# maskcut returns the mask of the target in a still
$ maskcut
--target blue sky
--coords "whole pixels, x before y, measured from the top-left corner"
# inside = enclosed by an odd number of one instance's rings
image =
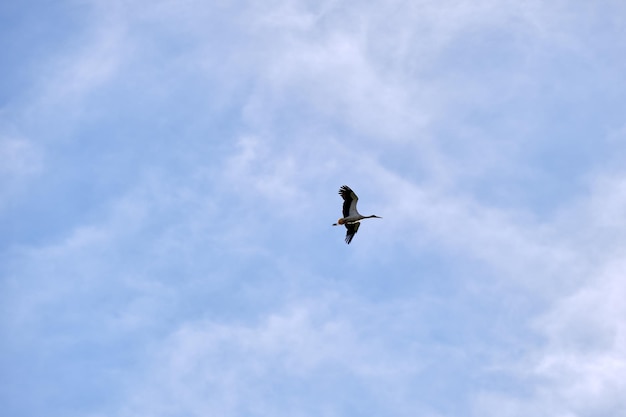
[[[91,417],[260,416],[591,417],[626,416],[626,93],[626,2],[457,0],[311,1],[38,0],[0,4],[0,288],[0,404],[5,416]],[[340,185],[350,185],[360,197],[360,212],[384,217],[364,223],[350,246],[344,243],[344,230],[330,226],[341,215]]]

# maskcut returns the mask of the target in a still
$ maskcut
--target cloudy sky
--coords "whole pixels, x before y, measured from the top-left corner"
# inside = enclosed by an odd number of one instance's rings
[[[271,0],[260,2],[241,0],[31,0],[2,2],[0,9],[0,403],[4,416],[89,417],[283,416],[564,417],[626,416],[626,5],[622,0],[435,0]],[[344,243],[345,230],[331,226],[341,215],[340,185],[350,185],[360,197],[360,212],[384,217],[364,222],[350,246]]]

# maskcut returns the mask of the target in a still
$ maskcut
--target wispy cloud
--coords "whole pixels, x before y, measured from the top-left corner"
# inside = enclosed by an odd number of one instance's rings
[[[7,136],[5,137],[0,137],[0,159],[2,162],[0,169],[0,182],[2,185],[2,197],[3,205],[9,204],[15,197],[15,193],[20,194],[23,189],[27,187],[29,179],[41,172],[44,163],[41,149],[34,143],[24,138]]]
[[[297,300],[297,304],[275,312],[255,323],[223,325],[206,320],[188,324],[174,333],[151,360],[161,366],[149,365],[141,380],[145,387],[122,415],[141,413],[164,415],[176,409],[195,414],[206,412],[219,412],[224,415],[238,415],[249,412],[264,415],[279,413],[338,415],[386,409],[389,403],[405,403],[397,410],[401,416],[422,408],[420,397],[410,393],[406,384],[426,366],[420,353],[427,350],[411,334],[418,330],[419,324],[406,328],[403,321],[387,327],[384,323],[394,315],[416,317],[417,310],[413,307],[406,311],[399,307],[386,306],[373,310],[355,299],[335,296],[317,297],[313,300]],[[339,380],[344,381],[340,390],[332,389]],[[403,334],[407,339],[399,344],[397,337]]]

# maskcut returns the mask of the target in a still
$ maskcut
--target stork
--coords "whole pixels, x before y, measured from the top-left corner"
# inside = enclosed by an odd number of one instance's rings
[[[357,210],[358,197],[348,186],[344,185],[340,187],[338,194],[344,199],[343,210],[343,218],[338,219],[337,223],[333,224],[333,226],[344,225],[347,229],[345,241],[349,245],[354,236],[357,232],[360,226],[360,220],[368,218],[382,218],[375,215],[365,216],[361,215]]]

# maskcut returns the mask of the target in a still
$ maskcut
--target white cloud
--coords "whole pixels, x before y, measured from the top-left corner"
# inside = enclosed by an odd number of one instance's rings
[[[44,112],[57,111],[61,108],[74,111],[78,111],[86,96],[100,88],[113,78],[119,70],[121,63],[129,54],[133,47],[127,34],[123,22],[104,13],[99,18],[93,21],[93,27],[85,33],[76,34],[79,38],[77,48],[57,51],[57,55],[47,63],[48,68],[39,81],[41,92],[39,105]],[[65,117],[69,116],[66,112]]]
[[[20,202],[28,195],[30,190],[45,170],[46,166],[45,152],[35,141],[18,135],[8,135],[0,133],[0,215],[4,215],[3,230],[4,239],[0,239],[5,241],[11,237],[16,222],[7,219],[6,213],[14,213],[19,212]]]
[[[44,168],[44,156],[42,150],[32,141],[26,139],[7,136],[3,137],[0,136],[0,207],[3,208],[15,201],[16,197],[23,196],[28,188],[30,180],[37,177]]]
[[[410,323],[394,321],[390,326],[384,323],[396,316],[416,317],[414,307],[375,306],[338,294],[294,301],[297,305],[285,306],[253,323],[218,323],[208,320],[186,323],[161,344],[157,353],[149,358],[145,373],[135,384],[139,391],[130,394],[130,402],[120,415],[167,415],[176,410],[191,415],[216,414],[227,416],[251,413],[258,415],[342,415],[348,412],[364,412],[371,407],[389,407],[392,403],[400,415],[411,415],[407,411],[423,408],[405,385],[422,367],[419,342],[398,342],[397,336],[412,333]]]
[[[626,404],[623,393],[626,388],[626,327],[622,319],[626,312],[621,301],[626,294],[626,287],[622,279],[624,263],[620,261],[601,274],[588,285],[555,303],[548,313],[535,320],[537,330],[545,339],[545,346],[534,351],[528,352],[527,358],[518,365],[513,365],[511,369],[527,387],[528,395],[499,395],[496,391],[482,396],[478,402],[480,415],[509,416],[524,416],[530,414],[541,416],[603,416],[608,415],[623,416]]]
[[[622,394],[626,388],[626,326],[622,318],[626,316],[623,300],[626,295],[626,284],[623,279],[626,240],[622,237],[623,223],[616,214],[624,203],[623,178],[618,175],[612,178],[603,177],[594,183],[590,198],[581,200],[580,204],[566,214],[567,221],[556,225],[562,239],[567,241],[577,260],[576,267],[560,271],[561,276],[573,280],[550,296],[544,313],[531,319],[534,329],[542,342],[526,353],[524,360],[517,364],[504,365],[505,372],[514,375],[526,386],[525,394],[484,393],[477,402],[480,415],[521,416],[531,414],[539,416],[586,416],[625,415],[626,403]]]
[[[41,169],[42,159],[41,153],[35,144],[25,139],[5,137],[0,140],[0,159],[3,163],[0,167],[0,172],[4,175],[18,176],[29,175],[36,173]]]

